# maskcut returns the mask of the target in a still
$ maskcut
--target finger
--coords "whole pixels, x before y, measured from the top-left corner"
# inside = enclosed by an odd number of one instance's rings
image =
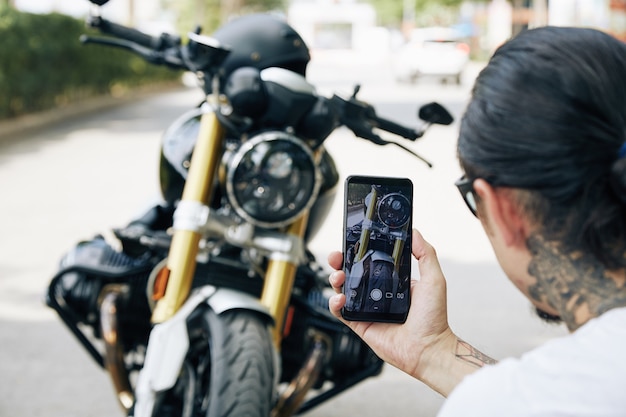
[[[346,298],[344,294],[337,294],[329,298],[329,311],[336,317],[342,320],[341,311],[345,304]]]
[[[329,277],[329,282],[332,287],[337,291],[341,291],[341,287],[342,287],[345,281],[345,274],[343,271],[339,270],[340,271],[335,271],[330,274]]]
[[[434,251],[434,248],[424,239],[422,235],[417,229],[412,229],[412,254],[418,261],[422,258],[428,255],[431,250]]]
[[[437,255],[435,250],[433,246],[428,243],[423,237],[420,232],[413,228],[412,239],[412,253],[414,257],[418,260],[420,265],[420,270],[422,265],[430,264],[438,266],[439,264]]]
[[[343,256],[342,252],[338,251],[334,251],[329,254],[328,258],[328,262],[331,267],[336,270],[338,270],[342,269],[343,265]]]
[[[418,264],[420,280],[425,279],[425,281],[438,286],[443,285],[445,288],[445,278],[438,259],[435,248],[427,242],[417,230],[413,229],[412,246],[412,252],[414,257],[418,260]]]

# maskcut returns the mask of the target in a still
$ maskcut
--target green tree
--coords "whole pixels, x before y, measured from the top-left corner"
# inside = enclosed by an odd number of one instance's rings
[[[0,6],[0,37],[2,44],[0,51],[0,119],[8,118],[61,106],[96,96],[111,94],[121,94],[143,85],[176,82],[180,77],[180,72],[161,67],[152,66],[129,52],[97,45],[82,45],[78,39],[82,33],[97,35],[94,31],[86,29],[83,21],[59,13],[43,14],[24,13],[10,7]]]

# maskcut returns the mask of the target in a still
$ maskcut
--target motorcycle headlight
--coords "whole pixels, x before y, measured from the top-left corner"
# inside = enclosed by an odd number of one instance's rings
[[[302,212],[313,204],[319,190],[320,176],[311,151],[299,138],[283,132],[271,131],[255,136],[244,143],[232,156],[227,166],[226,177],[226,189],[227,195],[236,212],[242,217],[253,224],[263,227],[280,227],[293,222]]]
[[[411,205],[407,197],[399,193],[390,193],[381,198],[378,204],[378,215],[381,222],[391,228],[399,228],[405,225],[409,219],[411,214]]]

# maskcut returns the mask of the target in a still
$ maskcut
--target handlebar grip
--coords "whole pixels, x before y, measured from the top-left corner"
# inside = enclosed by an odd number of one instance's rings
[[[117,24],[99,17],[91,18],[88,25],[97,28],[102,32],[113,36],[117,38],[124,39],[148,48],[158,50],[160,49],[162,41],[160,37],[154,37],[132,28]]]
[[[375,123],[375,127],[397,135],[409,139],[413,141],[417,139],[423,135],[419,132],[414,129],[408,128],[389,120],[376,116],[371,119]]]

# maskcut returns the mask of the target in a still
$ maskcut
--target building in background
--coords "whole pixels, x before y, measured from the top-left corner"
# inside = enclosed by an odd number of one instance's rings
[[[515,34],[524,29],[546,25],[563,26],[591,27],[606,31],[621,39],[626,40],[626,0],[509,0],[513,9],[512,18],[512,33]]]
[[[626,42],[626,0],[610,0],[609,3],[610,12],[609,21],[609,31],[619,38]]]
[[[486,58],[502,43],[512,36],[527,29],[546,25],[588,27],[603,30],[626,42],[626,0],[492,0],[488,3],[482,2],[466,1],[461,8],[460,20],[472,28],[468,41],[471,46],[474,57]]]
[[[354,0],[292,0],[287,13],[290,24],[296,29],[310,47],[318,49],[351,49],[362,50],[379,47],[380,40],[376,41],[376,11],[372,5]]]

